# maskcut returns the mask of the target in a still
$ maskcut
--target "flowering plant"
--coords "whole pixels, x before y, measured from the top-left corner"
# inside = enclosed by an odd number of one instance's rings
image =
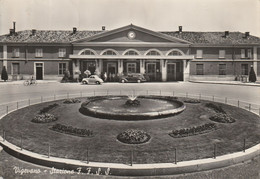
[[[137,144],[144,143],[148,141],[149,141],[150,137],[145,131],[136,129],[127,129],[127,130],[119,134],[117,137],[118,140],[124,143],[131,144]]]

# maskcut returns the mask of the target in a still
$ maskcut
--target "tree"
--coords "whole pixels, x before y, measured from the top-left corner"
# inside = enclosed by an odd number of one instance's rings
[[[254,71],[252,64],[251,66],[249,76],[249,82],[256,82],[256,75]]]
[[[4,65],[2,71],[1,75],[1,79],[5,81],[8,80],[8,75],[6,69],[6,68]]]

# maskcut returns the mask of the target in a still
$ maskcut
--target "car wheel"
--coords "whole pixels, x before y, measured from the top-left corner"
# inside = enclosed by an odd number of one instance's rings
[[[96,81],[96,83],[97,85],[102,84],[98,81]]]
[[[137,83],[141,83],[141,80],[139,79],[138,78]]]
[[[85,81],[81,82],[84,84],[87,84],[87,82]]]
[[[122,81],[121,79],[121,83],[125,83],[125,82],[124,78]]]

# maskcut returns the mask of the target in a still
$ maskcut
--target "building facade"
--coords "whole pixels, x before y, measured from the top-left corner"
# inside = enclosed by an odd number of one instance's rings
[[[156,81],[223,80],[239,80],[241,76],[248,76],[252,65],[259,80],[260,74],[260,38],[253,36],[248,33],[232,32],[190,32],[182,31],[181,25],[178,31],[161,32],[157,32],[130,24],[131,25],[108,31],[104,29],[101,31],[79,31],[75,28],[71,31],[50,31],[28,30],[16,32],[15,27],[11,29],[9,34],[0,36],[0,71],[5,66],[9,75],[9,79],[14,80],[28,79],[32,76],[38,80],[52,79],[61,80],[66,70],[69,70],[75,80],[87,69],[93,74],[106,74],[111,77],[119,76],[125,73],[142,73],[149,77],[150,81]]]

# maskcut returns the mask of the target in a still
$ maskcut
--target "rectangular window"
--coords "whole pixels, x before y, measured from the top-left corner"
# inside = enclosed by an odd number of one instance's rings
[[[66,49],[64,48],[59,48],[59,57],[65,57],[66,55]]]
[[[127,63],[127,73],[136,73],[136,63]]]
[[[65,73],[66,69],[66,63],[59,63],[59,75],[63,75]]]
[[[252,57],[252,53],[251,49],[241,49],[241,58],[245,58],[250,59]]]
[[[12,63],[12,75],[19,75],[20,73],[20,67],[19,63]]]
[[[219,75],[226,75],[226,64],[219,64]]]
[[[40,48],[36,48],[35,53],[35,57],[43,57],[43,50]]]
[[[17,58],[18,57],[20,56],[19,49],[20,48],[13,48],[13,57]]]
[[[201,50],[197,50],[196,53],[196,58],[202,58],[203,55],[203,51]]]
[[[196,64],[196,74],[199,75],[204,75],[204,68],[203,64]]]
[[[241,64],[241,75],[248,75],[248,64]]]
[[[219,50],[219,58],[225,58],[225,50]]]

